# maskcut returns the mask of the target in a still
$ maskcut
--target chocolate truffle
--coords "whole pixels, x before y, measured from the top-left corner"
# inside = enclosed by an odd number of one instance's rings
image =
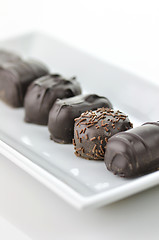
[[[64,99],[62,98],[67,98],[75,96],[81,93],[81,88],[76,78],[66,79],[60,75],[56,74],[51,74],[53,75],[48,75],[38,79],[34,82],[32,83],[27,92],[25,99],[25,121],[28,122],[42,125],[46,125],[48,124],[48,120],[49,112],[51,108],[55,102],[57,98]]]
[[[123,177],[128,177],[126,178],[134,177],[148,173],[159,169],[159,122],[151,122],[143,125],[139,127],[117,134],[110,138],[108,142],[104,159],[108,170],[112,171],[116,175]]]
[[[96,109],[100,107],[105,107],[112,108],[112,105],[108,99],[94,94],[89,94],[85,95],[81,95],[74,97],[62,100],[57,100],[54,105],[50,112],[49,117],[48,127],[51,134],[51,139],[59,143],[72,143],[72,141],[74,134],[74,119],[80,116],[81,113],[86,111],[87,110],[92,110]]]
[[[48,69],[42,64],[36,61],[16,61],[18,62],[6,63],[0,64],[0,99],[7,103],[9,105],[13,107],[23,107],[24,97],[27,89],[30,83],[37,78],[44,75],[48,74]]]
[[[88,159],[93,160],[103,160],[106,147],[109,138],[115,134],[119,132],[127,130],[131,128],[132,128],[132,124],[126,115],[118,110],[119,111],[114,111],[113,109],[105,108],[100,108],[95,111],[87,111],[83,113],[82,113],[80,117],[75,119],[74,134],[74,138],[73,142],[75,150],[75,154],[78,156]]]
[[[6,62],[15,62],[21,60],[20,56],[19,56],[16,54],[12,52],[4,50],[0,50],[0,64],[2,64]]]

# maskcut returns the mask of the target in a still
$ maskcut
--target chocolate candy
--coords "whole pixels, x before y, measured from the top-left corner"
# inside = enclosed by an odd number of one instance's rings
[[[21,60],[20,56],[19,56],[16,54],[15,53],[4,50],[0,50],[0,64],[2,64],[6,62],[15,62]]]
[[[64,99],[62,98],[67,98],[75,96],[81,93],[81,88],[76,78],[72,78],[68,80],[64,79],[61,75],[55,74],[51,74],[53,75],[48,75],[39,79],[32,83],[27,92],[25,99],[25,121],[28,122],[43,125],[47,125],[49,112],[52,106],[56,100],[57,98]]]
[[[145,124],[141,126],[115,135],[109,139],[104,159],[108,170],[112,171],[115,174],[121,177],[125,177],[129,178],[141,175],[157,170],[159,167],[159,122],[151,122]]]
[[[81,113],[87,110],[92,110],[96,109],[100,107],[112,107],[112,105],[108,99],[94,94],[88,94],[86,95],[81,95],[67,99],[63,100],[57,100],[54,105],[50,112],[49,117],[48,127],[51,134],[51,139],[59,143],[72,143],[72,141],[74,134],[74,118],[75,118],[79,117]]]
[[[115,111],[112,109],[104,108],[100,108],[95,111],[85,111],[87,112],[81,114],[80,118],[75,119],[74,136],[73,145],[74,143],[75,153],[76,155],[87,159],[94,160],[103,160],[104,158],[105,149],[109,138],[115,134],[119,132],[127,130],[131,128],[132,128],[132,124],[126,115],[118,110],[119,111]]]
[[[47,74],[48,73],[48,69],[42,64],[36,61],[16,61],[18,62],[6,63],[0,64],[0,99],[1,99],[9,105],[13,107],[23,107],[24,97],[27,89],[30,83],[34,80],[39,77]]]

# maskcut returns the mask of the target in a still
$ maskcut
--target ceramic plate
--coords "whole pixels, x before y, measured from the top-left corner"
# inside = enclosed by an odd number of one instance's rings
[[[49,139],[49,133],[47,127],[28,124],[23,121],[24,117],[24,109],[13,109],[1,102],[0,103],[0,152],[16,164],[63,198],[78,209],[87,208],[93,208],[108,204],[146,189],[158,184],[159,178],[159,171],[139,178],[128,180],[120,178],[107,171],[104,162],[89,161],[75,156],[72,145],[63,145],[55,143]],[[93,57],[51,37],[38,33],[32,33],[5,41],[0,43],[0,47],[12,50],[21,54],[24,58],[33,57],[43,61],[49,66],[52,71],[60,73],[67,77],[76,76],[80,82],[85,92],[96,93],[108,97],[115,107],[128,114],[131,121],[137,126],[147,121],[154,121],[159,119],[159,113],[156,108],[159,104],[159,89],[155,86],[132,74]]]

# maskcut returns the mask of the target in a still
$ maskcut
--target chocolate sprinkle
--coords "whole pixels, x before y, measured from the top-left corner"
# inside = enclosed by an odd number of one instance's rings
[[[76,144],[78,148],[83,148],[85,152],[79,152],[80,156],[87,159],[102,160],[104,159],[105,148],[109,138],[115,134],[122,131],[126,131],[128,129],[132,128],[132,124],[126,115],[122,113],[119,111],[114,111],[113,109],[107,108],[97,108],[99,109],[93,111],[89,111],[82,113],[80,117],[75,121],[74,134],[74,139]],[[85,135],[85,139],[84,137],[81,143],[80,136],[81,138],[84,134]],[[83,131],[83,126],[84,124],[86,130],[85,131]],[[85,134],[85,132],[87,130],[87,134]],[[80,127],[79,122],[82,126]],[[78,152],[77,148],[76,151]]]
[[[96,137],[94,137],[89,140],[92,141],[96,139]]]

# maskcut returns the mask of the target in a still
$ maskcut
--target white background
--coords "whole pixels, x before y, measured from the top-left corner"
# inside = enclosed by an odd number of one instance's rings
[[[25,1],[21,0],[0,0],[0,39],[4,39],[14,34],[17,34],[36,29],[45,31],[69,43],[121,67],[136,73],[159,85],[159,4],[157,0],[132,0],[134,1],[126,0],[78,0],[65,0],[39,1],[29,0]],[[31,239],[44,240],[82,239],[86,240],[103,239],[107,239],[111,240],[118,239],[158,239],[159,233],[158,223],[159,207],[159,188],[157,187],[112,205],[96,210],[84,212],[78,212],[70,207],[63,201],[50,192],[29,176],[5,159],[1,157],[0,166],[0,189],[1,193],[0,202],[0,239],[5,240]]]
[[[159,77],[159,69],[158,65],[159,59],[159,5],[158,0],[108,0],[44,0],[13,0],[0,0],[0,37],[3,38],[10,35],[32,29],[41,29],[54,35],[76,46],[101,57],[113,63],[136,72],[140,75],[144,75],[146,79],[150,79],[157,82]]]

